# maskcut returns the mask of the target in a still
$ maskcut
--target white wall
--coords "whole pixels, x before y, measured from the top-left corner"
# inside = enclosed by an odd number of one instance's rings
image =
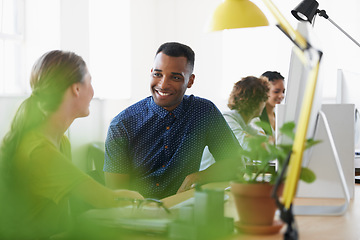
[[[107,128],[112,118],[119,112],[131,104],[149,95],[149,75],[155,52],[159,45],[167,41],[177,41],[187,44],[193,48],[196,54],[195,69],[195,83],[187,93],[211,99],[223,110],[226,102],[226,92],[230,92],[232,83],[244,76],[249,74],[258,75],[267,70],[280,70],[286,78],[289,64],[291,44],[274,25],[270,26],[270,30],[264,30],[264,36],[251,40],[252,36],[247,31],[237,30],[240,34],[234,34],[232,43],[226,42],[222,32],[210,33],[205,33],[204,28],[209,17],[221,0],[130,0],[131,47],[131,69],[119,69],[119,76],[124,71],[131,71],[131,98],[122,100],[104,99],[95,99],[91,105],[91,117],[76,120],[70,130],[70,135],[74,150],[79,149],[85,144],[92,141],[104,141]],[[88,7],[88,0],[27,0],[26,40],[27,76],[29,76],[31,66],[40,55],[51,49],[60,48],[77,52],[87,61],[89,56]],[[314,30],[324,54],[319,77],[323,79],[323,84],[322,94],[326,102],[334,102],[336,97],[336,77],[338,68],[357,71],[360,49],[348,39],[328,21],[324,18],[317,17]],[[325,9],[330,17],[352,35],[356,39],[360,40],[360,3],[356,0],[345,0],[341,2],[334,0],[318,0],[320,9]],[[295,28],[297,23],[290,12],[301,0],[273,0],[279,9]],[[257,5],[264,10],[272,24],[276,21],[259,0],[253,0]],[[230,61],[224,58],[224,51],[229,51],[236,58]],[[11,115],[6,109],[6,118],[2,122],[10,121]],[[249,38],[246,47],[241,46],[245,38]],[[115,22],[109,28],[116,28],[119,23]],[[86,163],[78,162],[79,166],[83,168]],[[257,57],[262,61],[256,61]],[[0,109],[4,108],[1,104]]]
[[[337,69],[346,69],[358,72],[358,65],[360,61],[360,48],[355,44],[326,19],[318,17],[315,21],[314,33],[316,33],[324,54],[321,65],[320,72],[320,76],[323,80],[324,84],[323,89],[323,97],[325,101],[330,99],[333,101],[336,96],[336,91]],[[360,17],[358,13],[360,9],[360,2],[347,0],[340,3],[339,1],[323,1],[319,1],[319,8],[325,10],[331,19],[358,41],[360,41]],[[352,87],[360,87],[360,85]]]
[[[195,75],[196,73],[195,83],[193,87],[188,93],[195,93],[199,95],[217,96],[216,87],[212,88],[221,76],[221,35],[208,34],[203,31],[206,21],[209,16],[218,3],[218,0],[151,0],[131,0],[131,22],[132,54],[131,58],[132,64],[132,96],[131,100],[134,102],[150,94],[149,85],[149,76],[156,50],[163,43],[169,41],[177,41],[191,46],[196,53]]]

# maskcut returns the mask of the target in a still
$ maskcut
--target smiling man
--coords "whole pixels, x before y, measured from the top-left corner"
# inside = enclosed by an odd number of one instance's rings
[[[127,108],[115,117],[110,124],[105,146],[105,161],[104,168],[106,185],[115,189],[120,188],[135,189],[145,196],[159,199],[190,189],[195,183],[202,184],[209,182],[229,180],[233,178],[238,167],[242,164],[236,154],[240,146],[220,112],[213,103],[208,100],[190,95],[185,95],[187,88],[191,88],[194,82],[195,76],[193,72],[195,55],[190,47],[176,42],[162,44],[156,53],[150,79],[151,96],[144,99]],[[217,162],[204,171],[199,172],[202,154],[206,145]]]

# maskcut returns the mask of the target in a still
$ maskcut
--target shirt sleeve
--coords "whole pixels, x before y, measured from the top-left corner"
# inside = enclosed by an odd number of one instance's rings
[[[129,174],[131,170],[131,166],[128,147],[129,144],[127,134],[124,126],[120,123],[115,124],[111,123],[109,127],[107,137],[105,143],[105,155],[104,166],[103,170],[106,172],[112,173]]]
[[[209,150],[215,159],[216,161],[224,159],[233,159],[238,157],[238,152],[241,148],[238,141],[234,135],[232,131],[219,110],[214,106],[214,109],[211,111],[210,116],[211,121],[210,121],[207,138],[207,143]]]
[[[30,155],[30,160],[27,173],[30,175],[30,190],[36,194],[52,200],[56,203],[59,203],[64,197],[70,193],[72,189],[82,182],[91,178],[75,166],[65,155],[49,144],[44,143],[33,149]]]
[[[204,149],[201,162],[200,165],[199,171],[205,170],[207,168],[214,163],[215,163],[215,159],[214,158],[210,152],[207,146]]]
[[[248,134],[234,118],[230,115],[224,115],[224,117],[227,122],[229,126],[233,132],[239,143],[242,148],[247,148],[246,137]]]

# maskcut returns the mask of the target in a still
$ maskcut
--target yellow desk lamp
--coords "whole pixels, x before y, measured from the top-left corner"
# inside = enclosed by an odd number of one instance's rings
[[[276,199],[278,205],[281,211],[281,217],[288,225],[285,235],[285,239],[298,239],[298,235],[294,223],[294,219],[291,208],[293,200],[295,196],[298,182],[300,175],[302,159],[305,146],[307,132],[316,86],[320,60],[323,52],[314,49],[300,33],[293,28],[272,2],[271,0],[262,0],[277,21],[277,26],[299,49],[298,53],[300,58],[304,60],[304,64],[312,67],[309,75],[301,108],[299,119],[292,150],[287,160],[288,166],[284,190],[281,201]],[[215,31],[228,29],[254,27],[261,26],[265,26],[269,25],[267,18],[257,6],[248,0],[224,0],[215,11],[209,26],[209,31]],[[275,186],[275,192],[286,170],[285,166]],[[308,59],[310,54],[313,59]]]

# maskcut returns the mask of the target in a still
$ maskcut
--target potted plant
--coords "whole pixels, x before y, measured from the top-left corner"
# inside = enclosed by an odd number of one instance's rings
[[[276,145],[270,142],[267,136],[252,135],[247,138],[249,148],[241,150],[240,154],[247,164],[245,168],[240,169],[236,179],[231,182],[231,189],[238,212],[240,220],[236,225],[242,232],[262,234],[274,233],[280,230],[282,222],[274,222],[274,217],[276,209],[276,205],[275,201],[271,196],[275,182],[283,167],[286,159],[292,148],[292,144],[282,144]],[[295,126],[294,122],[284,123],[280,130],[280,134],[293,140],[295,135],[293,131]],[[308,183],[315,181],[315,174],[309,169],[303,167],[301,172],[300,179]],[[309,138],[306,143],[306,149],[319,142]],[[269,123],[261,122],[256,123],[264,129],[270,127]],[[277,170],[275,171],[273,164],[275,158],[277,161]],[[277,195],[282,193],[282,187],[279,187]]]

